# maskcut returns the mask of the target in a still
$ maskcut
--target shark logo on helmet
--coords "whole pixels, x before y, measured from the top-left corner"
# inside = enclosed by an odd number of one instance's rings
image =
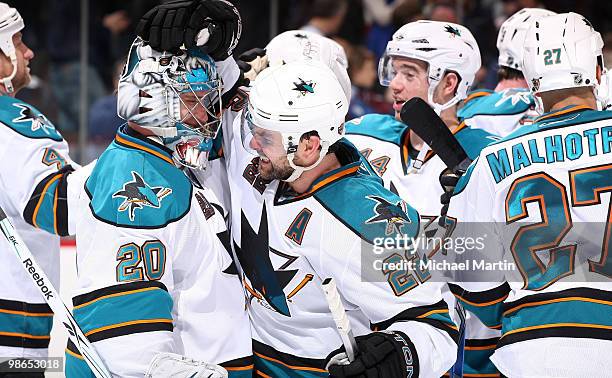
[[[301,95],[304,96],[309,93],[314,93],[314,88],[317,84],[312,81],[306,81],[301,78],[298,77],[299,81],[300,82],[293,82],[294,86],[293,90],[300,92]]]
[[[134,214],[136,209],[141,209],[145,207],[160,208],[162,199],[172,193],[172,188],[157,187],[153,187],[147,184],[140,175],[134,171],[130,171],[134,180],[124,184],[122,189],[116,192],[111,196],[114,198],[123,197],[124,201],[119,206],[118,210],[121,212],[128,210],[130,221],[134,221]]]
[[[451,34],[452,37],[460,37],[461,35],[460,30],[450,25],[446,25],[445,27],[445,31]]]

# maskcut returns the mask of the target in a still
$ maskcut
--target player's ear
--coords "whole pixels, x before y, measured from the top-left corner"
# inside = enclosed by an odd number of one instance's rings
[[[317,160],[319,156],[319,152],[321,149],[321,141],[319,135],[315,132],[314,132],[304,134],[301,138],[299,147],[297,151],[301,151],[301,154],[304,160],[308,161],[313,160],[313,162]]]
[[[602,69],[600,65],[598,64],[596,68],[596,79],[599,85],[600,84],[601,84]]]
[[[460,80],[458,74],[454,72],[448,72],[443,78],[439,86],[441,89],[439,93],[442,98],[442,104],[448,101],[454,97],[456,93]]]

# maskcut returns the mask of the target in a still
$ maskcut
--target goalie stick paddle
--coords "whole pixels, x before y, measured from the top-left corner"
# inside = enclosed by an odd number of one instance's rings
[[[401,110],[400,115],[402,122],[409,126],[421,139],[431,147],[445,164],[454,172],[465,172],[471,161],[462,147],[443,121],[435,112],[427,102],[420,98],[415,97],[404,103]]]
[[[354,361],[357,350],[357,344],[351,329],[349,320],[343,305],[342,305],[336,285],[332,278],[325,278],[321,285],[325,294],[332,316],[345,348],[349,363]]]
[[[31,279],[33,284],[38,287],[45,300],[54,313],[65,327],[68,333],[70,339],[76,346],[93,373],[98,378],[112,378],[110,373],[93,347],[85,336],[65,304],[59,296],[59,292],[54,287],[44,272],[36,262],[32,254],[18,234],[2,208],[0,206],[0,228],[4,236],[12,247],[26,272]]]

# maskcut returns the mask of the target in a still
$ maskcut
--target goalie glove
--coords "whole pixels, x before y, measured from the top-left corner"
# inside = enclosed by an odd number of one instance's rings
[[[207,363],[176,354],[170,353],[158,353],[152,360],[146,373],[144,378],[165,378],[169,377],[180,378],[228,378],[228,373],[224,368],[218,365]]]
[[[343,347],[336,350],[327,357],[327,363],[326,367],[331,377],[394,378],[419,377],[418,356],[414,345],[411,341],[403,332],[395,331],[382,331],[356,337],[358,352],[354,361],[347,364],[346,354]]]
[[[145,14],[138,23],[136,33],[154,49],[158,51],[165,51],[176,52],[183,46],[188,49],[195,46],[206,47],[206,53],[216,61],[224,60],[231,55],[239,40],[242,29],[240,14],[234,5],[224,0],[173,0],[155,7]]]

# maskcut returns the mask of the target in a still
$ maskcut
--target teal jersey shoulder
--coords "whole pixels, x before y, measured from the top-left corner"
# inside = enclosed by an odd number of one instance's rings
[[[486,130],[472,128],[468,126],[465,126],[456,133],[455,132],[455,137],[466,152],[469,158],[473,160],[478,156],[481,150],[490,144],[497,142],[500,138],[487,132]]]
[[[188,213],[191,201],[192,185],[186,176],[173,164],[169,151],[139,138],[125,134],[121,129],[115,139],[100,157],[85,185],[85,189],[90,199],[90,209],[96,218],[106,223],[127,228],[159,228],[180,219]]]
[[[17,133],[28,138],[37,139],[51,139],[57,141],[62,141],[63,137],[56,129],[52,122],[36,108],[18,99],[8,96],[0,96],[0,122]]]
[[[374,138],[399,145],[401,144],[402,136],[408,128],[405,124],[397,120],[392,115],[374,114],[368,114],[345,123],[346,134],[362,135]]]
[[[457,116],[461,120],[463,120],[482,115],[511,115],[523,113],[535,106],[534,100],[528,89],[520,88],[513,88],[497,92],[493,92],[489,94],[474,98],[465,102],[462,108],[458,110]]]
[[[374,244],[376,239],[392,236],[398,234],[404,234],[410,237],[416,237],[419,229],[419,216],[416,210],[405,203],[399,196],[384,188],[379,179],[373,176],[358,171],[351,175],[348,175],[324,187],[315,193],[314,197],[332,214],[340,221],[364,240],[369,243]],[[323,176],[320,180],[339,174],[337,169]],[[351,169],[345,166],[339,170]]]

